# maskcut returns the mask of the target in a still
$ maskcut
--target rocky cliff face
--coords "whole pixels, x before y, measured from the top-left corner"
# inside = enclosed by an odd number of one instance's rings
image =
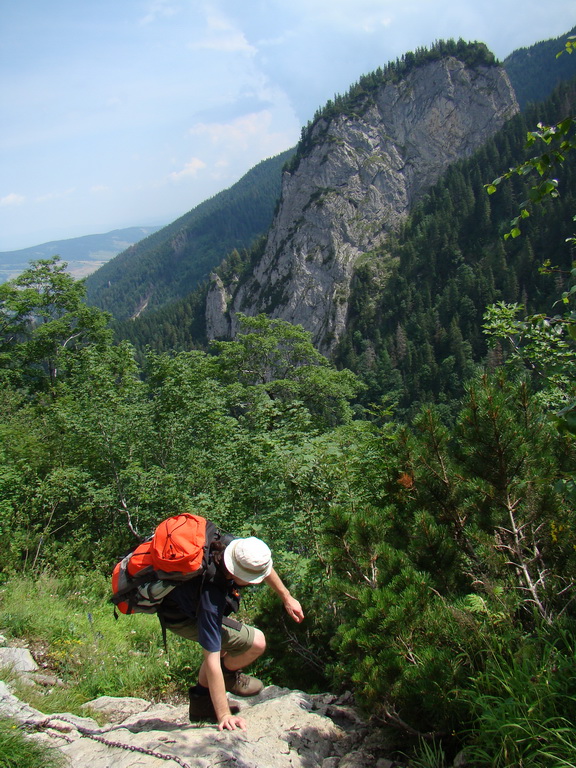
[[[383,84],[359,116],[341,115],[330,120],[321,119],[313,126],[309,150],[293,172],[284,174],[281,202],[263,256],[247,279],[226,285],[214,274],[207,299],[206,314],[208,338],[231,337],[236,333],[235,312],[251,315],[263,312],[305,327],[320,350],[329,354],[345,328],[352,275],[357,262],[382,249],[389,234],[401,223],[414,205],[454,161],[469,156],[519,110],[507,73],[497,66],[469,67],[455,58],[449,57],[418,66],[401,81]]]

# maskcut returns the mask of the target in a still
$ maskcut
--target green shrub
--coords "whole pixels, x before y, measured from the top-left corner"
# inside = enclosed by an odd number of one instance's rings
[[[289,575],[284,581],[294,596],[300,601],[305,613],[305,620],[298,625],[288,617],[278,597],[268,589],[255,589],[245,602],[253,621],[264,633],[267,639],[267,653],[255,663],[254,670],[265,682],[311,692],[329,691],[330,685],[326,672],[327,665],[335,659],[330,647],[330,640],[334,632],[334,616],[325,585],[325,575],[317,559],[309,559],[304,556],[290,556],[284,552],[279,555],[281,573]]]

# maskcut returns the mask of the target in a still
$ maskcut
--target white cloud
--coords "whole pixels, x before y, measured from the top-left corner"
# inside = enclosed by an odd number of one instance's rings
[[[202,38],[193,42],[188,46],[192,50],[210,50],[229,53],[246,53],[252,55],[256,54],[256,49],[247,40],[243,32],[227,17],[214,9],[210,9],[207,14],[207,31]]]
[[[178,12],[178,8],[169,0],[152,0],[149,5],[148,12],[140,21],[140,25],[148,25],[160,18],[168,18],[173,16]]]
[[[359,20],[358,24],[364,33],[372,34],[384,28],[389,27],[392,23],[392,18],[387,16],[383,16],[379,14],[371,15]]]
[[[204,155],[210,158],[211,178],[223,178],[228,171],[239,166],[238,159],[243,158],[247,162],[254,164],[266,157],[272,157],[296,143],[296,123],[291,120],[281,121],[282,130],[275,130],[275,117],[271,110],[267,109],[247,114],[228,122],[197,123],[189,132],[196,142],[204,146]]]
[[[177,182],[188,177],[195,177],[199,171],[206,167],[206,163],[198,158],[193,158],[187,163],[186,163],[183,169],[177,172],[173,172],[168,175],[170,179]]]
[[[53,200],[57,200],[65,198],[70,196],[76,191],[76,187],[72,187],[65,190],[52,192],[42,195],[36,197],[34,202],[42,203],[49,202]]]
[[[1,198],[0,199],[0,206],[5,207],[15,205],[20,205],[25,202],[25,197],[19,194],[15,193],[11,193]]]
[[[228,123],[199,123],[189,130],[191,135],[208,137],[212,144],[223,146],[232,146],[238,149],[246,149],[254,137],[268,134],[272,120],[272,116],[269,110],[262,111],[244,115]]]
[[[241,52],[251,54],[256,53],[256,49],[248,43],[244,35],[240,32],[235,31],[225,35],[213,36],[197,42],[190,44],[190,48],[194,50],[208,50],[231,53]]]
[[[346,0],[339,2],[331,1],[319,7],[317,4],[314,8],[316,24],[322,20],[336,29],[340,29],[349,32],[356,30],[371,34],[392,23],[393,16],[389,13],[384,13],[382,0],[366,0],[352,4]],[[396,3],[385,2],[393,13]]]

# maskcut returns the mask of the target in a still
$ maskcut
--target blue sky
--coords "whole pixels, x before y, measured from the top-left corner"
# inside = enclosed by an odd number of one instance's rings
[[[256,163],[296,144],[302,127],[333,94],[345,92],[358,77],[413,49],[450,37],[484,41],[501,60],[516,48],[563,34],[576,23],[575,0],[393,0],[121,0],[0,0],[0,94],[4,109],[0,127],[0,251],[130,226],[168,223],[207,198],[234,183]]]

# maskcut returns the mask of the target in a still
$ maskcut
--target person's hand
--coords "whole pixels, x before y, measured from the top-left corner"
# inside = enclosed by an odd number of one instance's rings
[[[221,718],[218,724],[218,730],[222,731],[226,729],[229,730],[235,730],[239,729],[245,731],[246,729],[246,723],[244,718],[235,715],[229,714]]]
[[[304,620],[304,614],[301,606],[299,601],[290,595],[284,600],[284,605],[285,609],[288,614],[295,622],[300,623]]]

